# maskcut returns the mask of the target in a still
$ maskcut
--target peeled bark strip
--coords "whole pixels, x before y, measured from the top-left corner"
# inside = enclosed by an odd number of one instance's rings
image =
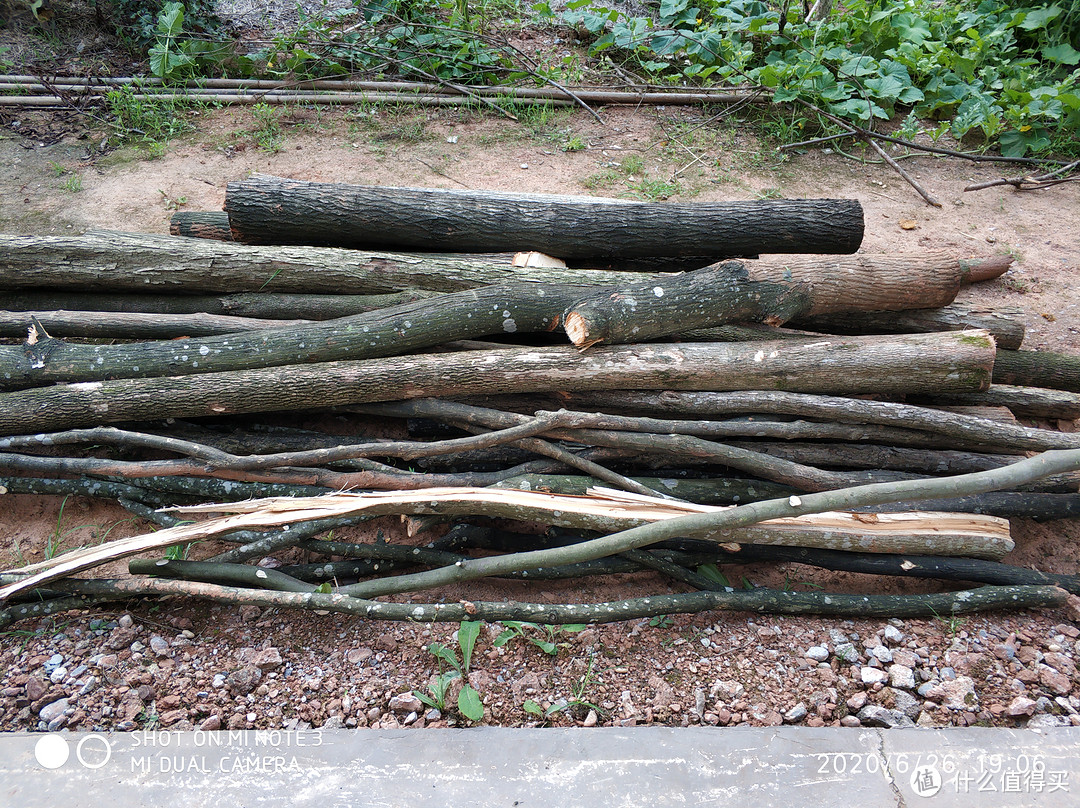
[[[190,237],[222,241],[233,241],[227,213],[222,212],[176,211],[170,219],[170,234],[174,236]]]
[[[998,354],[994,367],[993,379],[994,383],[1028,387],[1045,388],[1080,393],[1080,356],[1038,351],[1013,351],[1001,350]]]
[[[734,257],[767,253],[854,253],[861,244],[864,228],[862,207],[856,200],[767,200],[748,202],[677,204],[630,202],[581,197],[365,186],[307,182],[260,176],[228,184],[225,204],[235,241],[252,244],[307,244],[348,247],[378,244],[400,248],[452,252],[537,251],[565,259],[701,256]]]
[[[713,267],[675,276],[665,280],[654,280],[592,294],[573,303],[564,315],[564,327],[569,338],[577,347],[587,347],[598,343],[615,344],[646,341],[687,328],[712,326],[731,321],[763,321],[770,325],[779,325],[799,313],[811,309],[811,300],[806,283],[752,282],[742,262],[732,261]]]
[[[213,294],[247,292],[275,292],[313,294],[386,294],[408,289],[455,291],[517,280],[541,283],[573,283],[600,286],[641,281],[637,273],[549,268],[512,268],[510,255],[410,254],[359,251],[320,247],[265,247],[168,236],[91,231],[80,236],[0,236],[0,288],[15,290],[48,288],[92,292],[108,289],[115,292]]]
[[[1025,327],[1019,318],[1020,310],[1015,308],[991,310],[960,303],[952,303],[940,308],[911,309],[904,311],[890,311],[821,315],[795,318],[792,324],[799,328],[822,333],[854,335],[892,333],[920,333],[977,328],[989,331],[1000,349],[1016,349],[1020,347],[1025,333]]]
[[[28,311],[24,312],[0,311],[0,337],[25,337],[31,324],[31,318],[35,318],[52,337],[171,340],[176,338],[211,336],[292,326],[306,325],[308,321],[300,320],[282,321],[207,314],[168,314],[122,313],[87,311]],[[0,364],[4,363],[4,357],[0,356]]]
[[[243,293],[225,295],[147,294],[99,294],[91,293],[0,290],[4,305],[12,312],[57,311],[150,313],[174,315],[202,313],[256,319],[281,320],[330,320],[377,310],[436,296],[441,293],[416,290],[376,295]]]
[[[788,389],[806,393],[863,394],[975,392],[987,386],[995,352],[986,332],[952,332],[943,334],[888,337],[850,337],[803,344],[779,343],[738,343],[622,346],[600,347],[583,354],[575,348],[524,348],[346,361],[181,376],[80,383],[0,393],[0,435],[26,434],[128,421],[303,409],[415,398],[559,390],[578,391],[622,389],[723,390]]]

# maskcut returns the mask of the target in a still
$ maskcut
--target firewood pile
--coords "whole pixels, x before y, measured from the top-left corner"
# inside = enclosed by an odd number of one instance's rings
[[[0,494],[106,497],[159,526],[155,531],[65,553],[2,573],[0,624],[107,601],[168,595],[349,613],[392,620],[594,622],[712,609],[899,617],[1058,604],[1080,589],[1080,578],[1002,564],[1012,546],[1008,518],[1059,519],[1080,515],[1080,436],[1049,425],[1080,418],[1080,358],[1022,350],[1023,326],[1016,314],[954,303],[962,287],[1003,275],[1010,258],[969,261],[943,252],[856,256],[864,232],[861,206],[850,200],[775,200],[675,205],[552,196],[344,186],[256,176],[229,185],[224,213],[176,213],[169,236],[99,231],[60,237],[0,236]],[[754,561],[963,582],[954,592],[897,596],[734,588],[722,565]],[[676,591],[605,603],[559,604],[469,600],[467,582],[493,576],[536,581],[646,570],[669,576]],[[365,544],[332,539],[332,530],[389,514],[405,519],[410,542]],[[187,561],[182,548],[210,539],[235,546],[207,560]],[[128,558],[128,574],[88,578],[86,572]],[[275,566],[287,548],[300,548],[316,562]],[[416,594],[450,585],[453,595],[418,603]]]

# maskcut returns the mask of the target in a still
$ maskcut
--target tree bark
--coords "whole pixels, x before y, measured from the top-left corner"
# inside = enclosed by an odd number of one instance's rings
[[[813,304],[807,315],[821,315],[853,311],[889,311],[924,308],[935,308],[951,304],[966,279],[966,271],[961,262],[943,251],[930,251],[917,256],[864,255],[838,257],[820,256],[769,256],[755,262],[746,262],[751,280],[781,282],[805,282]]]
[[[752,282],[742,262],[730,261],[713,267],[679,275],[665,280],[654,280],[590,294],[573,303],[563,317],[565,330],[572,343],[581,348],[600,343],[617,344],[648,341],[688,327],[706,327],[732,321],[764,321],[771,325],[779,325],[799,313],[810,309],[812,304],[806,283]]]
[[[849,314],[820,315],[793,318],[792,326],[822,333],[854,335],[877,333],[919,333],[976,328],[988,331],[995,338],[998,348],[1015,349],[1020,348],[1025,332],[1024,324],[1018,317],[1019,309],[989,310],[968,304],[952,303],[939,308],[912,309],[901,311],[862,312],[857,315]]]
[[[602,259],[691,256],[737,257],[765,253],[853,253],[861,246],[864,225],[861,205],[856,200],[771,200],[725,203],[659,204],[577,197],[326,184],[260,176],[228,184],[225,204],[235,241],[253,244],[306,244],[347,247],[377,244],[401,248],[452,252],[537,251],[564,259]]]
[[[177,236],[200,238],[221,241],[233,241],[228,215],[222,211],[176,211],[170,219],[170,235]]]
[[[889,337],[854,337],[807,343],[710,343],[597,348],[583,354],[574,348],[506,349],[325,363],[145,379],[125,379],[36,388],[0,394],[0,434],[11,435],[138,420],[289,410],[411,398],[566,390],[572,391],[624,389],[740,390],[785,389],[807,393],[854,394],[943,393],[977,391],[987,386],[993,359],[992,340],[983,332],[954,332],[942,334]]]

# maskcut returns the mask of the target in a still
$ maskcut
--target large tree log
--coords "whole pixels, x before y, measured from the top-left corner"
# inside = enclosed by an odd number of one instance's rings
[[[326,184],[259,176],[228,184],[225,205],[235,241],[253,244],[305,244],[348,247],[378,244],[399,248],[459,252],[482,252],[534,250],[565,259],[602,259],[692,256],[740,257],[768,253],[853,253],[861,246],[864,225],[861,205],[856,200],[773,200],[721,203],[659,204],[577,197]]]
[[[889,337],[854,337],[803,344],[784,343],[655,345],[597,348],[583,354],[574,348],[508,349],[337,362],[172,377],[81,383],[0,394],[0,434],[10,435],[136,420],[288,410],[432,396],[475,395],[556,390],[657,389],[730,390],[779,389],[846,394],[975,391],[987,386],[993,359],[992,340],[983,332],[954,332],[942,334]]]
[[[276,292],[314,294],[382,294],[406,290],[454,291],[520,280],[541,283],[574,283],[601,286],[641,281],[640,275],[630,272],[570,270],[563,268],[512,268],[509,255],[403,254],[309,247],[264,247],[170,236],[91,231],[80,236],[0,236],[0,290],[59,289],[99,292],[103,289],[119,292],[180,292],[206,294],[249,292]]]

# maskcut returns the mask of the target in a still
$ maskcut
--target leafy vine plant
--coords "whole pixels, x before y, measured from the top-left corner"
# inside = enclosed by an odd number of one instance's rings
[[[753,84],[772,89],[775,102],[803,100],[859,125],[903,113],[943,121],[935,133],[977,137],[983,146],[997,144],[1007,157],[1054,151],[1080,153],[1076,132],[1080,123],[1080,3],[1031,4],[1026,0],[984,0],[978,4],[945,0],[847,0],[822,21],[807,22],[800,2],[769,3],[757,0],[662,0],[656,19],[631,15],[584,0],[573,0],[559,16],[591,39],[591,54],[606,52],[636,64],[652,81],[679,84],[687,81]],[[551,14],[549,6],[540,4],[539,11]]]

